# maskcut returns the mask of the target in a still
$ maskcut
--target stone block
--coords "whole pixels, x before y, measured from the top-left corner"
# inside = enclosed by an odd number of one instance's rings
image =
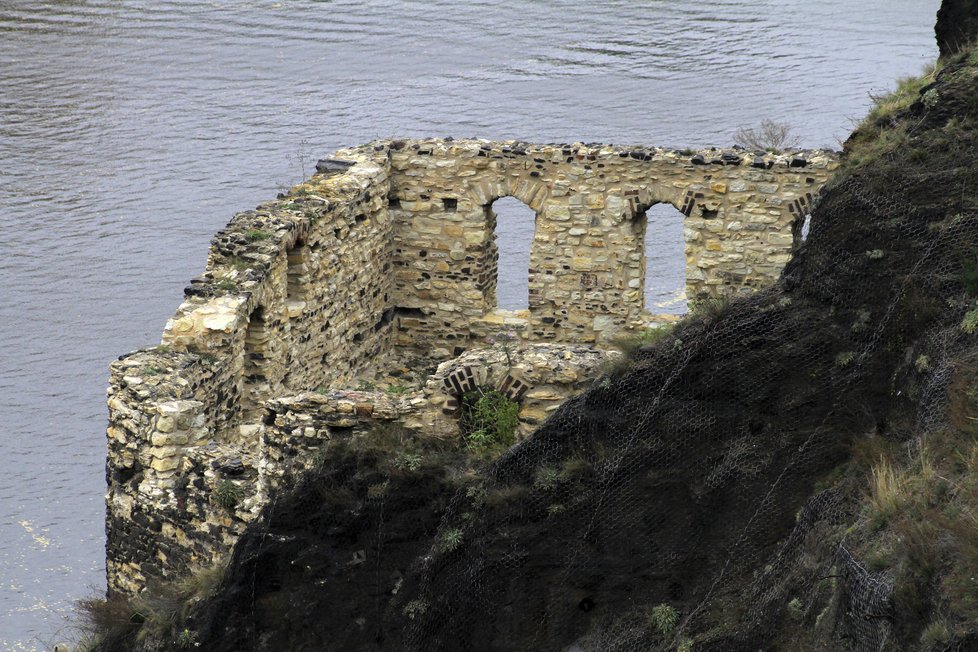
[[[792,246],[794,243],[794,237],[789,233],[777,233],[773,232],[768,234],[768,240],[772,245],[785,246]]]
[[[178,457],[170,457],[156,458],[154,457],[151,462],[150,465],[153,470],[159,473],[168,473],[178,468],[181,464],[182,458]]]
[[[185,432],[155,432],[151,434],[150,441],[154,447],[161,447],[169,451],[172,447],[186,446],[189,442],[189,435]]]
[[[585,205],[588,209],[595,210],[599,210],[605,208],[606,202],[604,195],[595,193],[587,194]]]

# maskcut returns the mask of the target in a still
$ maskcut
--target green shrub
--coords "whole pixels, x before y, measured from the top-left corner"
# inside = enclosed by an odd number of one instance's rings
[[[220,506],[229,511],[233,511],[240,501],[243,496],[243,489],[230,480],[224,479],[219,482],[215,488],[212,496],[215,503]]]
[[[239,272],[244,272],[250,269],[253,269],[255,265],[254,262],[236,256],[232,256],[225,260],[225,264]]]
[[[555,503],[547,506],[547,512],[548,516],[555,516],[560,514],[566,511],[566,506],[562,504]]]
[[[729,296],[712,296],[697,299],[688,303],[689,312],[691,316],[710,321],[714,319],[723,313],[729,305],[731,300]]]
[[[804,606],[800,599],[796,597],[789,601],[787,605],[787,610],[790,617],[795,620],[801,620],[804,615]]]
[[[561,478],[561,474],[557,469],[548,467],[542,467],[537,470],[534,481],[534,488],[543,491],[551,491],[557,487]]]
[[[951,637],[951,632],[946,622],[941,619],[930,624],[923,632],[920,640],[924,648],[928,650],[932,649],[936,645],[943,645],[950,641]]]
[[[960,325],[962,331],[968,334],[974,334],[978,326],[978,306],[977,306],[966,313]]]
[[[369,485],[367,489],[367,497],[371,499],[378,499],[383,497],[387,493],[390,482],[386,480],[385,481]]]
[[[855,352],[851,351],[846,351],[840,353],[835,357],[834,362],[837,367],[843,368],[848,366],[855,360],[856,356]]]
[[[260,229],[251,229],[246,232],[245,235],[248,240],[253,242],[258,241],[266,240],[272,236],[272,234],[264,230]]]
[[[675,608],[667,604],[663,603],[654,607],[649,614],[649,622],[659,633],[665,636],[673,632],[679,621],[679,613]]]
[[[867,309],[858,311],[856,319],[851,326],[852,332],[858,333],[866,331],[870,323],[871,313]]]
[[[395,456],[394,463],[395,467],[402,470],[416,471],[421,467],[423,460],[422,454],[405,451],[402,451]]]
[[[462,413],[461,428],[464,441],[469,448],[478,451],[486,451],[501,447],[508,447],[514,443],[519,420],[520,405],[496,389],[479,388],[464,395],[462,401]]]
[[[193,649],[198,648],[198,637],[195,631],[182,626],[193,605],[215,593],[223,580],[227,566],[224,561],[212,566],[201,568],[174,582],[160,586],[155,586],[133,597],[114,596],[109,598],[94,598],[79,600],[76,604],[76,625],[84,637],[77,650],[89,652],[103,652],[122,649],[136,649],[139,641],[154,637],[175,644],[164,649]],[[163,649],[158,647],[144,649]]]
[[[630,334],[618,336],[611,340],[611,344],[627,356],[631,357],[638,351],[644,347],[650,346],[662,340],[674,330],[674,324],[664,324],[654,327],[648,327],[636,334]]]
[[[179,649],[191,649],[199,646],[198,637],[197,633],[195,631],[185,628],[180,632],[176,638],[176,643]]]
[[[446,552],[450,552],[455,550],[462,544],[464,537],[462,530],[458,528],[451,528],[444,531],[441,536],[438,546],[441,551]]]
[[[424,615],[427,611],[428,605],[426,601],[418,599],[419,600],[413,600],[407,603],[403,609],[403,613],[410,619],[413,620],[417,617]]]
[[[478,509],[485,505],[488,493],[486,489],[483,485],[469,487],[466,491],[466,495],[472,502],[472,506],[476,509]]]

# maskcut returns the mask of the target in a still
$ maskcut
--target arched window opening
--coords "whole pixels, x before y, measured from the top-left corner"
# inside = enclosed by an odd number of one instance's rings
[[[530,252],[535,231],[536,213],[526,205],[513,197],[503,197],[490,204],[490,211],[495,214],[495,236],[498,255],[496,282],[496,298],[498,307],[507,310],[523,310],[528,309]]]
[[[245,340],[242,396],[241,400],[242,416],[244,420],[252,420],[258,416],[260,401],[266,396],[268,386],[265,367],[266,363],[266,355],[269,338],[264,307],[258,307],[251,314]]]
[[[683,223],[684,215],[670,204],[658,203],[645,212],[646,225],[644,241],[645,263],[644,305],[646,311],[652,314],[685,314],[687,310],[686,283],[686,261]]]

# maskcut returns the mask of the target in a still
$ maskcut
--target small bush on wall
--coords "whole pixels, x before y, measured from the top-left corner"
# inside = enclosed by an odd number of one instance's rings
[[[489,388],[477,388],[462,396],[461,433],[466,445],[475,452],[490,452],[507,447],[515,443],[520,405],[498,390]]]

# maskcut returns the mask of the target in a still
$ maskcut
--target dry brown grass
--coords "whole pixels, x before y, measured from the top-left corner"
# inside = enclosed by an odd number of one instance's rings
[[[223,561],[212,566],[200,568],[167,586],[145,591],[130,598],[115,596],[107,598],[87,598],[76,602],[77,627],[85,637],[77,649],[81,652],[105,652],[121,649],[129,649],[139,641],[149,637],[165,640],[170,639],[176,645],[179,634],[179,625],[187,616],[191,607],[215,593],[223,580],[228,565]]]
[[[886,524],[903,509],[907,502],[906,479],[902,471],[898,471],[887,459],[881,457],[879,461],[871,470],[868,503],[870,508],[869,517],[875,527],[880,527]]]

